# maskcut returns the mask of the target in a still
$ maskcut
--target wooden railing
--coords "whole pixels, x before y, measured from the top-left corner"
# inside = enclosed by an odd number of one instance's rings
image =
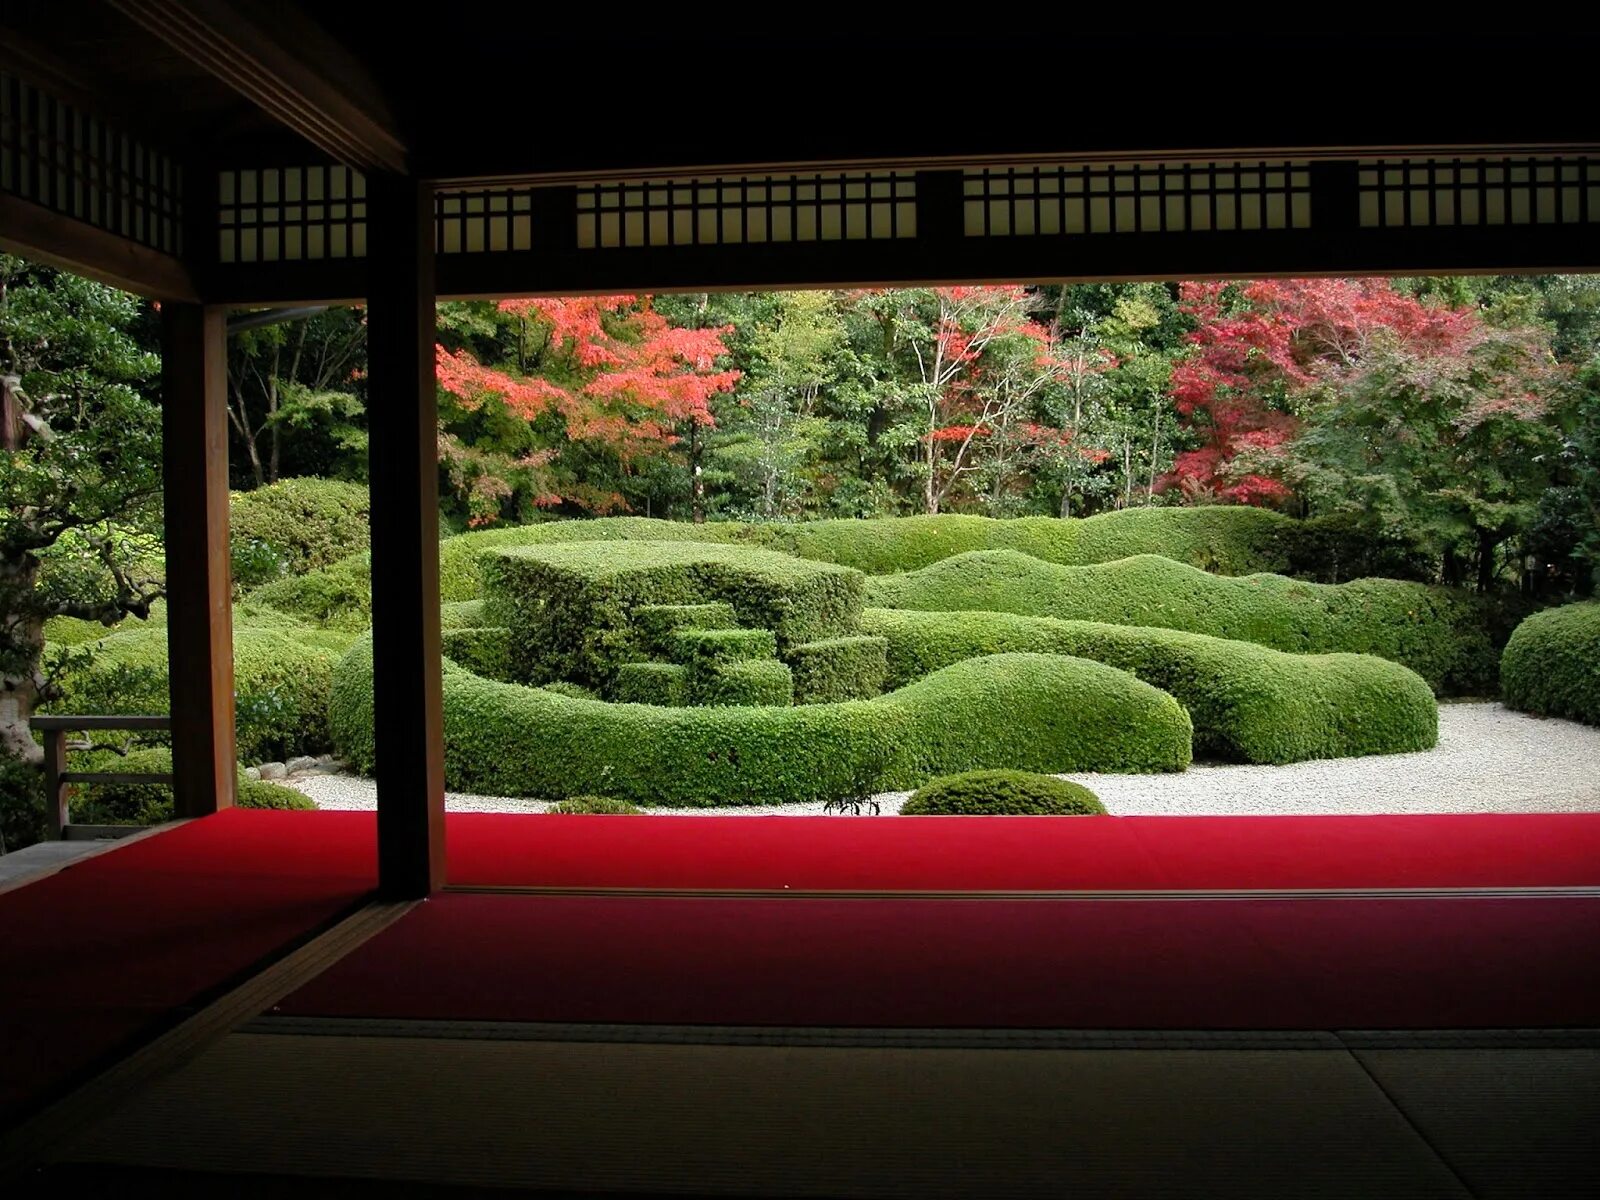
[[[104,825],[74,825],[70,823],[68,806],[70,790],[76,784],[172,784],[173,776],[169,773],[135,772],[72,772],[67,770],[68,733],[109,731],[124,732],[170,731],[171,717],[152,715],[105,716],[34,716],[30,722],[32,728],[43,735],[47,814],[51,839],[80,839],[121,836],[134,831],[138,826]]]

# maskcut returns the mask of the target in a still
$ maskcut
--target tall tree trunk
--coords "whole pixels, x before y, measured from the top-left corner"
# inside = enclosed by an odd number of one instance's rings
[[[1479,530],[1478,537],[1477,589],[1479,593],[1486,594],[1492,591],[1496,577],[1495,564],[1495,552],[1501,540],[1488,531]]]
[[[42,750],[30,733],[29,721],[39,700],[42,681],[40,666],[44,643],[41,620],[35,616],[13,616],[0,631],[0,660],[10,663],[13,667],[0,673],[0,756],[12,757],[38,766],[43,760]],[[31,555],[20,562],[13,560],[0,563],[0,598],[14,615],[33,597],[38,567]]]
[[[706,519],[705,506],[705,487],[701,462],[703,446],[698,422],[691,422],[690,455],[692,520],[694,524],[704,524]]]

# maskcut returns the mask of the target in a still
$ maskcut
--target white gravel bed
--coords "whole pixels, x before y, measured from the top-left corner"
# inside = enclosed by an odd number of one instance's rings
[[[1080,774],[1065,776],[1090,786],[1114,815],[1410,813],[1520,811],[1533,812],[1600,811],[1600,729],[1564,720],[1534,718],[1493,703],[1454,703],[1440,706],[1440,742],[1434,750],[1407,754],[1315,761],[1284,766],[1198,765],[1181,774]],[[303,775],[281,781],[311,797],[321,809],[363,810],[375,807],[375,787],[370,779],[349,775]],[[545,812],[548,802],[449,793],[445,805],[452,812]],[[686,809],[654,808],[653,815],[820,815],[821,803]],[[876,796],[882,815],[895,814],[909,793],[899,792]]]

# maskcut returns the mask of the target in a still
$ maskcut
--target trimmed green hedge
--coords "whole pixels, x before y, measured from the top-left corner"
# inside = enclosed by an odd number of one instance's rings
[[[449,628],[441,630],[441,646],[443,655],[469,670],[492,679],[510,679],[508,630],[498,627],[480,627],[476,628]]]
[[[1600,600],[1552,608],[1528,617],[1514,631],[1506,647],[1502,664],[1502,683],[1506,705],[1540,715],[1567,717],[1600,726]]]
[[[448,662],[443,666],[447,783],[454,790],[556,799],[598,793],[648,805],[694,806],[824,801],[859,795],[863,789],[907,788],[933,776],[986,767],[1016,767],[1050,772],[1183,770],[1189,762],[1192,726],[1178,701],[1123,672],[1084,660],[1037,654],[1004,654],[959,663],[876,700],[792,707],[678,708],[572,700],[548,691],[486,680]],[[364,638],[354,645],[335,671],[330,723],[337,748],[361,771],[373,769],[371,642]]]
[[[906,801],[899,814],[909,816],[954,815],[994,816],[1011,815],[1103,815],[1107,811],[1094,793],[1082,785],[1043,774],[1012,770],[979,770],[938,778],[922,786]]]
[[[1223,578],[1158,556],[1144,555],[1095,566],[1067,567],[1045,563],[1014,551],[992,551],[960,555],[916,572],[868,579],[868,602],[881,607],[946,611],[978,610],[1183,630],[1299,653],[1347,652],[1378,655],[1412,668],[1441,693],[1480,694],[1493,690],[1498,656],[1484,627],[1484,606],[1469,594],[1410,582],[1370,579],[1338,585],[1313,584],[1272,575]]]
[[[318,478],[288,478],[263,488],[231,495],[231,540],[235,582],[246,587],[284,576],[320,569],[367,548],[370,541],[368,489],[363,485]]]
[[[1052,563],[1079,565],[1109,561],[1142,553],[1158,554],[1221,574],[1243,574],[1286,567],[1284,537],[1296,522],[1279,514],[1244,506],[1130,509],[1083,518],[1033,517],[1002,519],[954,514],[866,520],[851,519],[743,526],[735,536],[798,556],[852,566],[874,575],[915,570],[963,552],[1009,548]]]
[[[681,706],[689,703],[688,669],[677,663],[651,662],[623,663],[618,669],[612,691],[612,698],[615,702],[667,706]]]
[[[643,651],[664,657],[671,654],[673,634],[686,629],[738,629],[737,618],[731,605],[724,602],[709,602],[700,604],[644,605],[633,610],[632,617]]]
[[[872,698],[882,691],[887,672],[887,643],[883,638],[869,635],[852,635],[797,645],[789,650],[787,661],[793,672],[795,701],[802,704],[823,703]]]
[[[669,640],[669,658],[692,668],[704,664],[769,659],[775,658],[777,650],[776,638],[771,630],[739,628],[708,629],[704,628],[682,628],[673,633]]]
[[[336,632],[309,629],[239,628],[234,635],[237,752],[243,761],[254,762],[322,752],[329,747],[327,726],[328,698],[334,668],[351,639]],[[66,678],[62,695],[50,705],[51,711],[76,714],[164,713],[168,712],[167,637],[165,627],[146,627],[113,634],[97,644],[92,665]]]
[[[1222,575],[1280,572],[1324,574],[1331,554],[1343,574],[1374,568],[1415,569],[1398,551],[1385,555],[1370,553],[1372,539],[1326,521],[1300,521],[1249,506],[1204,507],[1130,509],[1083,518],[996,519],[962,515],[754,524],[727,522],[696,524],[632,517],[562,520],[473,531],[444,539],[440,545],[441,599],[450,602],[483,596],[482,556],[493,550],[550,543],[632,540],[748,544],[879,574],[911,571],[965,552],[1008,548],[1063,565],[1088,565],[1153,553]],[[369,626],[369,568],[364,554],[331,565],[324,581],[320,572],[273,587],[270,602],[304,618],[355,630]]]
[[[675,542],[577,543],[499,549],[485,555],[486,621],[511,630],[512,671],[527,683],[559,678],[607,686],[620,663],[642,656],[632,614],[640,606],[721,601],[729,604],[742,624],[772,631],[780,648],[852,630],[860,615],[863,576],[852,570],[744,547]]]
[[[1022,650],[1072,655],[1116,666],[1177,697],[1193,718],[1195,756],[1253,763],[1279,763],[1429,749],[1437,742],[1437,705],[1427,684],[1410,669],[1372,655],[1292,655],[1248,643],[1171,630],[989,613],[867,609],[862,626],[888,641],[888,686],[900,686],[950,664],[983,655]]]
[[[697,660],[689,670],[689,695],[694,704],[710,706],[744,705],[749,706],[787,706],[793,703],[793,680],[789,666],[774,659],[727,660],[711,658]]]

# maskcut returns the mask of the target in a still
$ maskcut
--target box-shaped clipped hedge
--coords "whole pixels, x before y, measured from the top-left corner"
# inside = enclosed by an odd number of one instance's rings
[[[712,660],[699,661],[690,671],[690,699],[693,704],[705,706],[789,706],[793,699],[793,684],[790,668],[776,660]]]
[[[526,682],[565,679],[607,686],[621,663],[647,655],[633,613],[642,606],[728,603],[742,626],[772,630],[780,653],[790,646],[853,632],[862,610],[863,575],[853,569],[798,559],[750,547],[696,543],[627,541],[550,544],[501,549],[485,554],[482,561],[485,583],[485,623],[509,628],[512,673]]]
[[[802,704],[822,703],[871,698],[881,693],[887,672],[887,638],[869,635],[855,635],[796,645],[790,650],[787,660],[793,672],[795,701]]]

